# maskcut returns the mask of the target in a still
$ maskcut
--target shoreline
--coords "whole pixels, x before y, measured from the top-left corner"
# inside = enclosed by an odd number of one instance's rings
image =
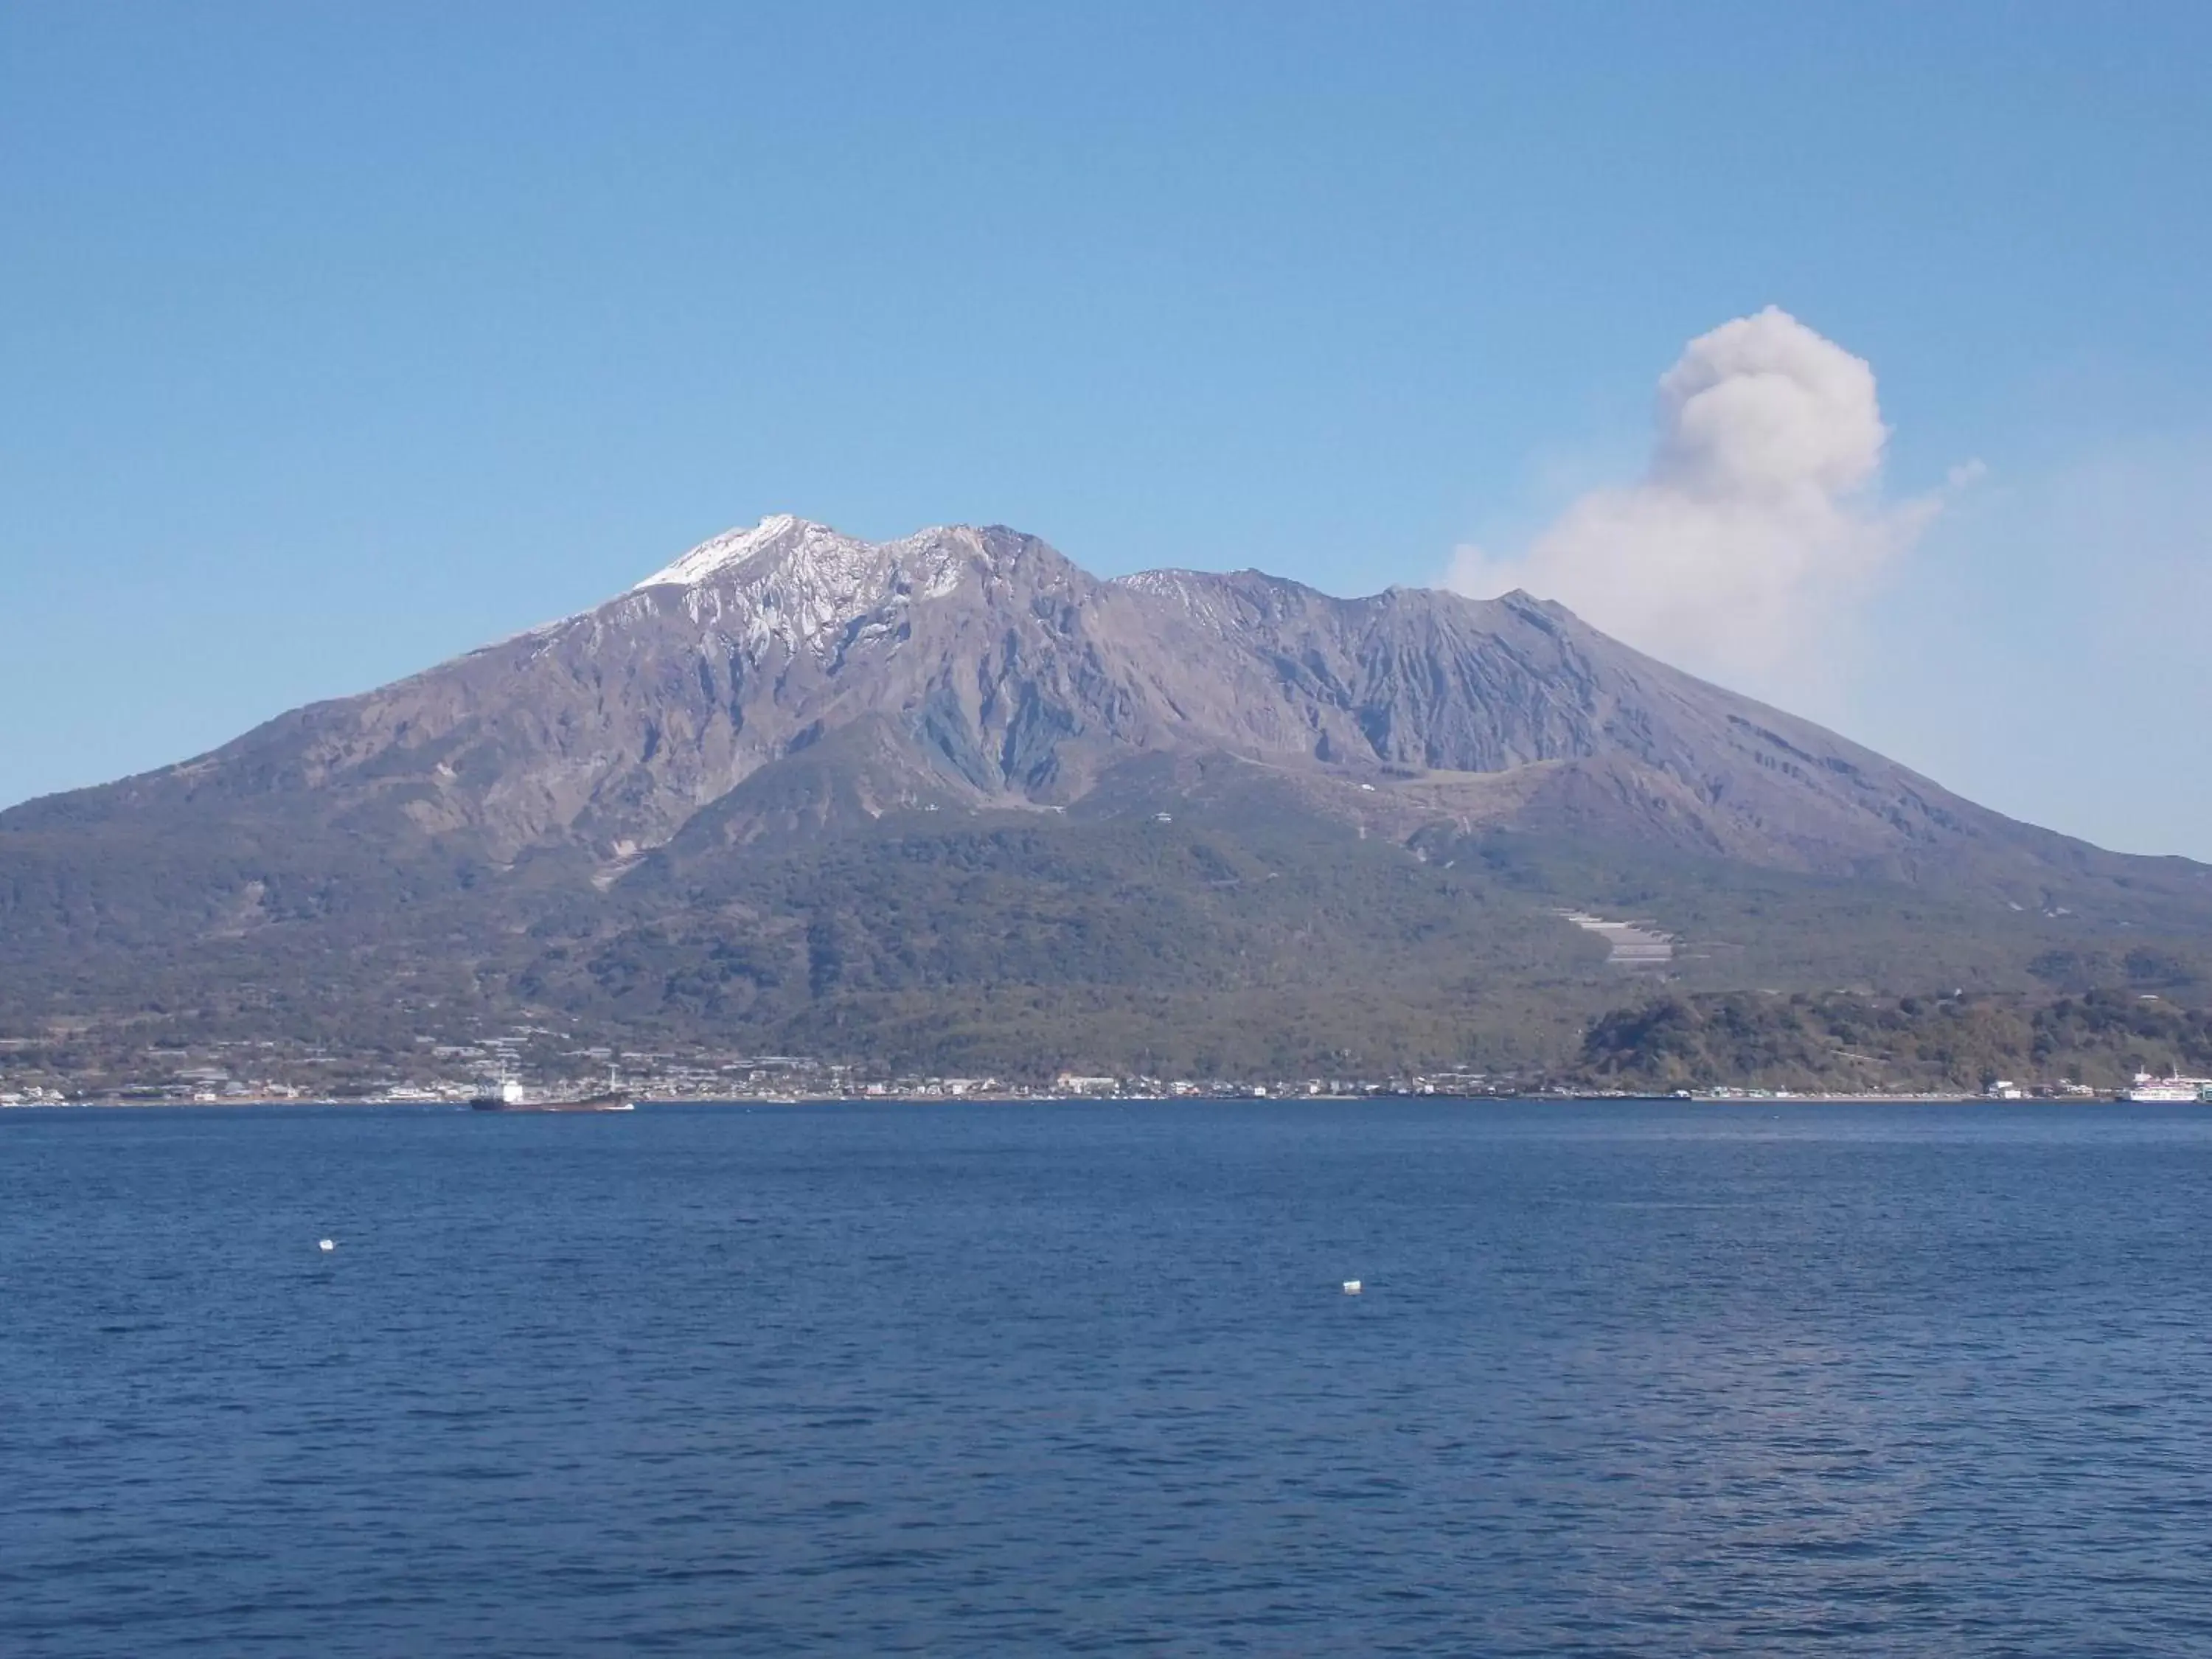
[[[1968,1092],[1820,1093],[1806,1092],[1651,1094],[1558,1091],[1473,1095],[1422,1092],[1360,1094],[1210,1093],[1178,1096],[994,1092],[948,1095],[804,1095],[763,1097],[637,1095],[632,1103],[639,1109],[665,1107],[847,1106],[979,1104],[1330,1104],[1419,1102],[1465,1104],[1578,1105],[1604,1103],[1729,1107],[1782,1105],[2109,1106],[2198,1104],[2191,1102],[2132,1102],[2108,1094],[1999,1098]],[[316,1109],[404,1109],[495,1116],[586,1115],[620,1115],[603,1109],[553,1106],[489,1112],[471,1107],[466,1100],[349,1099],[244,1095],[219,1100],[135,1100],[113,1097],[8,1103],[0,1110],[211,1110],[294,1107]]]

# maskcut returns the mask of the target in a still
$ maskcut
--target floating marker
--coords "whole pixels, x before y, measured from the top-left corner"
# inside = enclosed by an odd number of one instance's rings
[[[1362,1281],[1358,1279],[1347,1279],[1342,1283],[1343,1294],[1355,1296],[1361,1294],[1363,1290]]]
[[[335,1242],[329,1238],[323,1238],[319,1243],[319,1249],[325,1253],[334,1251],[337,1247]]]

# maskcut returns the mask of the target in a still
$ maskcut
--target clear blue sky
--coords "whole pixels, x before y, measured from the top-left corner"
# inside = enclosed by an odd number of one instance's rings
[[[1874,366],[1892,437],[1887,489],[1910,496],[1970,459],[1990,469],[1892,574],[1870,656],[1807,710],[1996,805],[2130,848],[2212,854],[2212,6],[2191,5],[1019,6],[71,3],[0,8],[0,802],[179,759],[301,701],[356,690],[612,593],[714,530],[785,509],[872,535],[951,520],[1009,522],[1042,534],[1094,570],[1257,564],[1340,592],[1440,580],[1456,544],[1530,535],[1577,492],[1641,467],[1655,381],[1694,335],[1773,302]]]

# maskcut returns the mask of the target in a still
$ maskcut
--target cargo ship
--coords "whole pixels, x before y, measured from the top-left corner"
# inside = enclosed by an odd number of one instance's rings
[[[470,1109],[477,1111],[539,1113],[626,1111],[635,1110],[635,1102],[629,1095],[612,1086],[615,1080],[611,1075],[609,1090],[586,1097],[562,1098],[534,1095],[513,1079],[504,1079],[469,1101]]]

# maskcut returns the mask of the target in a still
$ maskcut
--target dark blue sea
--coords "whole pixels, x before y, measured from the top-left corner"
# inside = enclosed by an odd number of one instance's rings
[[[0,1112],[0,1654],[28,1655],[1165,1654],[2212,1654],[2212,1111],[2186,1108],[1256,1103],[666,1109],[562,1118],[392,1108]]]

